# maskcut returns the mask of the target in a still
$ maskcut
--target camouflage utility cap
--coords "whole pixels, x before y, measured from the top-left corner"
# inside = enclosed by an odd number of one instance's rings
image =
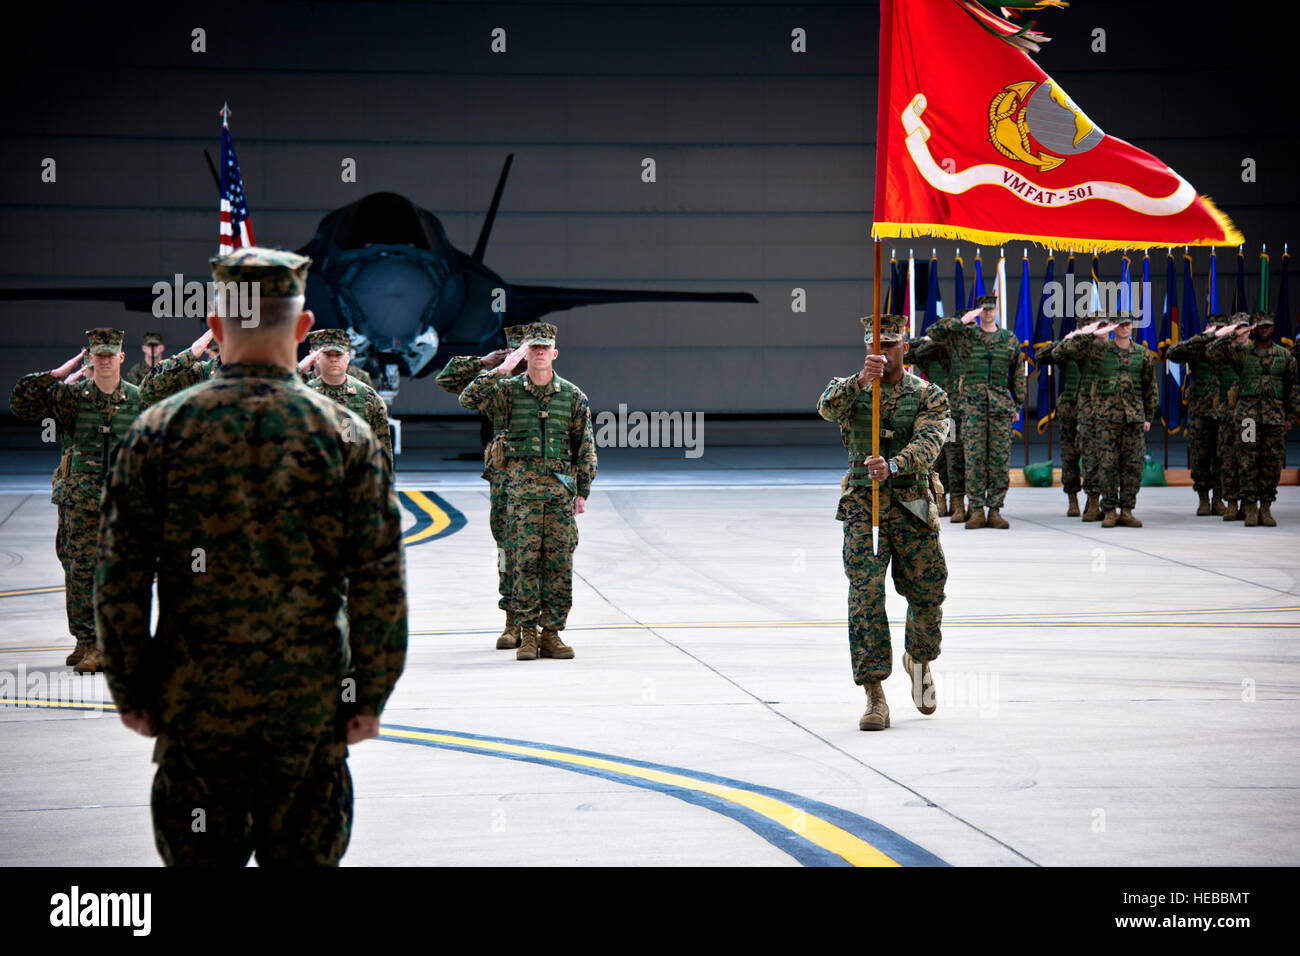
[[[1228,315],[1221,313],[1214,313],[1207,317],[1206,324],[1206,328],[1216,328],[1228,324]]]
[[[210,258],[214,280],[221,282],[256,282],[260,284],[260,295],[264,297],[290,297],[304,295],[308,268],[313,260],[290,251],[257,247],[246,247],[226,255]]]
[[[1268,326],[1274,326],[1274,314],[1266,312],[1258,312],[1251,316],[1251,327]]]
[[[522,327],[522,338],[521,345],[542,345],[554,347],[556,343],[557,333],[557,327],[547,323],[535,322]]]
[[[997,308],[998,304],[998,299],[996,295],[981,295],[976,301],[976,307],[982,309]]]
[[[514,325],[504,328],[504,334],[507,347],[512,350],[518,348],[522,343],[525,332],[529,327],[525,325]]]
[[[161,345],[165,344],[162,332],[145,332],[142,339],[142,344],[147,345]]]
[[[314,350],[337,351],[350,352],[351,344],[349,332],[345,329],[324,329],[312,331],[308,337],[309,347]]]
[[[906,332],[908,321],[907,316],[895,315],[882,315],[880,320],[881,326],[881,343],[886,344],[901,341],[907,338]],[[873,342],[873,316],[863,316],[860,320],[865,329],[864,343],[870,346]]]
[[[1112,314],[1108,317],[1108,321],[1116,325],[1132,324],[1135,320],[1130,312],[1120,312]]]
[[[88,348],[90,354],[115,354],[122,351],[122,345],[125,331],[111,328],[97,328],[85,331],[89,343]]]

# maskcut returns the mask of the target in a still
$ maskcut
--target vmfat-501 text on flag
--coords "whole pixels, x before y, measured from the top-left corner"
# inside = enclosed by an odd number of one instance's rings
[[[1026,31],[972,0],[882,0],[876,194],[874,233],[877,237],[939,236],[988,243],[1027,239],[1059,248],[1072,246],[1113,250],[1178,245],[1236,245],[1244,241],[1232,222],[1164,162],[1100,128],[1024,51],[1042,36]],[[1014,8],[1061,6],[1056,0],[1024,0],[1002,4]]]

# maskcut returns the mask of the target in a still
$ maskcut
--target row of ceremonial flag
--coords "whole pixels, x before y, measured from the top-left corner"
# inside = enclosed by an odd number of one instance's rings
[[[1011,304],[1005,256],[1000,255],[990,282],[986,287],[982,257],[977,249],[969,285],[959,248],[953,257],[952,312],[945,312],[937,253],[919,267],[911,254],[903,264],[891,254],[889,284],[880,286],[882,313],[903,315],[909,318],[909,335],[924,335],[931,325],[946,314],[959,315],[972,308],[981,295],[998,292],[1001,325],[1014,331],[1027,358],[1027,371],[1037,379],[1037,427],[1040,434],[1051,421],[1062,384],[1058,373],[1039,372],[1033,359],[1037,347],[1066,335],[1091,314],[1116,309],[1135,314],[1134,339],[1162,359],[1161,417],[1168,431],[1177,433],[1183,426],[1182,406],[1188,382],[1181,364],[1163,362],[1166,347],[1204,331],[1204,316],[1220,313],[1273,311],[1275,318],[1275,340],[1289,347],[1300,333],[1300,317],[1292,309],[1289,296],[1289,253],[1285,248],[1275,294],[1270,279],[1270,260],[1266,250],[1260,252],[1259,279],[1253,300],[1247,294],[1245,252],[1239,247],[1231,296],[1219,292],[1217,250],[1212,249],[1202,297],[1198,291],[1190,250],[1167,250],[1163,291],[1158,315],[1150,254],[1144,253],[1136,267],[1129,253],[1122,256],[1118,275],[1107,281],[1100,255],[1094,252],[1082,266],[1073,252],[1059,254],[1066,258],[1060,280],[1056,280],[1056,252],[1049,252],[1038,297],[1033,295],[1028,250],[1022,258],[1014,311],[1008,312]],[[1017,434],[1022,432],[1023,409],[1014,426]],[[920,284],[926,286],[923,300],[918,294]],[[918,284],[918,270],[926,277]]]

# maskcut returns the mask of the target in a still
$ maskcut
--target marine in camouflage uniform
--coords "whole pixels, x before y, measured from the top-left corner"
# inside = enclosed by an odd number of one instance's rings
[[[1217,456],[1219,463],[1219,484],[1216,490],[1219,498],[1226,503],[1223,517],[1225,521],[1244,520],[1244,512],[1241,499],[1241,423],[1236,411],[1238,375],[1232,364],[1227,361],[1227,351],[1212,350],[1207,346],[1205,356],[1218,387],[1218,400],[1216,408],[1217,428]],[[1215,334],[1216,339],[1227,336],[1240,338],[1239,344],[1246,344],[1251,316],[1245,313],[1235,313]]]
[[[913,366],[920,369],[928,381],[947,392],[955,383],[949,377],[949,354],[946,348],[937,344],[927,335],[908,339],[908,358]],[[949,456],[956,443],[952,439],[953,430],[950,426],[948,440],[944,442],[934,466],[934,472],[939,476],[941,484],[946,484],[949,470]],[[938,517],[947,517],[956,503],[948,500],[951,495],[937,494]]]
[[[1207,353],[1218,356],[1238,374],[1237,397],[1235,413],[1240,429],[1240,477],[1245,525],[1274,527],[1277,523],[1271,512],[1271,503],[1275,500],[1281,471],[1285,464],[1285,435],[1300,406],[1300,394],[1297,390],[1297,360],[1285,348],[1273,342],[1274,320],[1272,313],[1257,313],[1251,319],[1250,342],[1239,346],[1226,336],[1208,346]]]
[[[214,341],[212,331],[208,330],[186,349],[158,363],[153,372],[144,382],[140,389],[141,398],[146,408],[187,388],[211,378],[220,367],[220,359],[215,357],[204,358],[208,348]]]
[[[1060,441],[1062,457],[1062,479],[1063,489],[1068,498],[1067,517],[1077,517],[1081,514],[1077,495],[1082,489],[1078,410],[1080,383],[1080,370],[1078,361],[1067,359],[1056,359],[1055,349],[1063,340],[1043,344],[1036,351],[1035,360],[1040,369],[1050,364],[1058,367],[1063,385],[1056,404],[1056,416],[1060,426]]]
[[[395,462],[387,406],[382,397],[371,387],[352,376],[345,361],[340,372],[343,380],[332,384],[325,377],[325,372],[307,382],[308,387],[347,407],[365,421],[385,449],[391,468]],[[337,357],[350,355],[350,342],[347,329],[322,329],[309,333],[309,347],[314,351]]]
[[[958,386],[962,437],[964,447],[966,491],[971,511],[964,525],[969,529],[988,527],[1006,529],[1010,526],[1001,513],[1009,483],[1010,453],[1015,417],[1026,401],[1025,358],[1018,339],[1010,330],[996,327],[997,296],[988,295],[978,299],[979,319],[974,321],[971,315],[941,319],[930,328],[931,339],[946,344],[964,369]],[[983,510],[988,505],[987,519]]]
[[[145,332],[142,339],[142,349],[145,354],[146,358],[134,364],[124,376],[127,381],[139,387],[145,378],[151,374],[161,359],[164,345],[163,337],[161,332]]]
[[[95,376],[83,378],[70,385],[60,381],[82,362],[81,355],[58,369],[26,375],[17,382],[10,397],[11,410],[18,419],[36,422],[52,419],[64,450],[54,477],[52,500],[58,507],[56,551],[65,574],[65,597],[68,625],[76,646],[67,661],[79,673],[94,673],[100,669],[100,655],[95,645],[95,625],[93,601],[95,554],[99,534],[100,500],[111,454],[142,409],[138,388],[120,377],[120,368],[125,356],[121,349],[124,334],[120,329],[88,329],[89,354],[96,367]]]
[[[506,537],[506,529],[508,502],[505,487],[505,468],[495,460],[502,459],[507,430],[505,422],[493,420],[493,437],[484,451],[484,467],[481,477],[489,482],[490,516],[489,525],[497,550],[499,606],[506,614],[505,627],[497,640],[496,649],[517,649],[522,642],[522,631],[510,606],[512,583]],[[447,392],[458,396],[481,371],[496,367],[512,351],[520,346],[525,326],[517,325],[504,329],[507,348],[494,351],[482,357],[470,356],[454,356],[436,378],[436,383]]]
[[[945,391],[903,371],[906,317],[885,315],[881,319],[882,356],[867,355],[862,372],[830,381],[816,405],[821,418],[838,423],[850,461],[836,515],[844,527],[843,563],[849,582],[848,609],[851,663],[855,683],[865,688],[869,706],[859,722],[860,730],[881,730],[889,727],[889,711],[881,683],[892,674],[892,644],[885,610],[884,577],[891,565],[895,588],[908,601],[903,662],[911,680],[913,699],[923,714],[935,711],[934,687],[928,664],[940,654],[942,609],[947,570],[939,538],[939,519],[929,475],[946,437],[950,408]],[[872,458],[872,380],[880,378],[880,458]],[[879,554],[872,552],[872,480],[879,480]],[[866,344],[872,345],[871,319],[863,318]]]
[[[509,606],[522,633],[516,656],[521,661],[540,657],[571,658],[575,652],[558,638],[572,605],[572,561],[578,538],[575,516],[583,512],[598,467],[588,399],[579,388],[553,372],[551,364],[555,355],[556,326],[535,322],[524,329],[521,346],[496,367],[481,370],[459,395],[461,406],[486,413],[492,421],[505,423],[507,433],[503,449],[507,503],[506,535],[512,591]],[[527,354],[528,371],[510,378],[504,375]]]
[[[294,351],[310,323],[298,295],[284,294],[284,273],[298,277],[300,291],[309,260],[296,254],[252,247],[213,261],[216,278],[252,281],[264,270],[261,330],[251,334],[221,323],[232,360],[208,380],[145,411],[122,444],[106,487],[96,587],[96,613],[107,681],[125,724],[156,739],[152,809],[156,845],[165,864],[243,866],[255,852],[258,864],[336,865],[348,845],[352,819],[352,785],[346,762],[348,745],[379,733],[379,716],[405,663],[407,621],[400,519],[387,457],[378,440],[354,413],[301,384],[293,367]],[[156,634],[150,638],[150,585],[156,569],[160,607]]]
[[[1215,314],[1207,317],[1206,331],[1170,345],[1166,353],[1167,359],[1187,366],[1191,384],[1188,402],[1189,419],[1186,432],[1190,472],[1198,499],[1197,516],[1224,515],[1226,508],[1222,498],[1210,496],[1221,484],[1218,455],[1219,445],[1219,421],[1217,415],[1219,388],[1213,369],[1205,353],[1209,344],[1215,340],[1215,331],[1226,324],[1227,315]]]
[[[1146,432],[1158,408],[1159,397],[1155,374],[1155,356],[1144,346],[1131,338],[1133,319],[1126,313],[1120,313],[1101,325],[1092,324],[1066,337],[1059,351],[1063,358],[1085,358],[1091,361],[1096,377],[1093,387],[1095,404],[1093,421],[1099,457],[1103,527],[1141,527],[1143,523],[1132,514],[1141,484]],[[1117,333],[1113,341],[1105,337],[1112,329]]]

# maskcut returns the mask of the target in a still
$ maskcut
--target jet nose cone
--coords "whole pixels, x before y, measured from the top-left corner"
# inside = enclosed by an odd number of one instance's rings
[[[361,332],[376,341],[396,340],[409,342],[419,334],[432,307],[436,304],[442,285],[438,277],[422,263],[405,257],[383,253],[361,266],[348,283],[348,291],[360,312],[357,323]]]

